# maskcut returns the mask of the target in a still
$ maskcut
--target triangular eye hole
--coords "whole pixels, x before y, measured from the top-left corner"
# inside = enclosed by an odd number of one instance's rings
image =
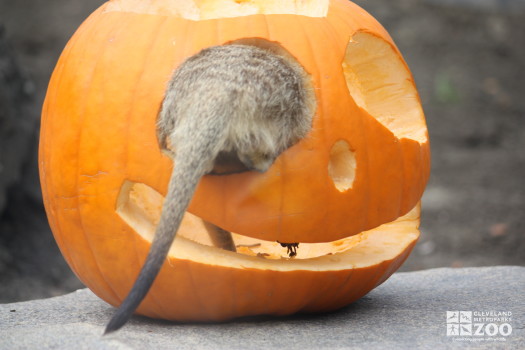
[[[343,65],[343,70],[349,92],[357,105],[366,111],[380,123],[390,130],[398,138],[407,138],[423,143],[427,141],[427,134],[425,121],[418,94],[411,74],[401,56],[390,43],[370,33],[358,32],[352,37],[347,46]]]

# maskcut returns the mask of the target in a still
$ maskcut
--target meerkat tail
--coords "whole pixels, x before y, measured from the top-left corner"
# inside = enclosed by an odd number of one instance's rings
[[[311,128],[316,107],[314,93],[306,73],[299,65],[283,57],[262,49],[245,45],[226,45],[207,48],[186,60],[175,72],[169,83],[157,122],[157,135],[162,149],[175,157],[176,161],[163,207],[160,221],[147,258],[132,289],[107,326],[105,334],[115,331],[124,325],[149,291],[165,260],[196,187],[201,177],[212,170],[219,154],[233,154],[243,164],[243,168],[264,172],[270,167],[280,153],[306,136]],[[230,232],[207,225],[214,244],[236,251]],[[233,167],[227,166],[223,170],[240,169],[235,162]]]
[[[206,144],[200,145],[192,144],[188,150],[177,151],[176,164],[172,172],[167,194],[161,215],[149,253],[143,266],[130,292],[111,319],[106,328],[104,334],[108,334],[121,328],[129,319],[145,297],[157,276],[168,254],[170,248],[178,230],[184,214],[200,179],[206,172],[206,168],[215,156],[214,152],[210,148],[210,143],[208,139]]]

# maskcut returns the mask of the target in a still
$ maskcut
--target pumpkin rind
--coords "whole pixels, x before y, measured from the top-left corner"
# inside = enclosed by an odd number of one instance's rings
[[[388,278],[404,261],[412,249],[419,236],[418,226],[420,209],[417,205],[411,212],[393,222],[344,240],[324,244],[324,248],[319,249],[319,244],[313,244],[308,247],[302,244],[295,259],[286,258],[285,249],[280,253],[281,257],[266,258],[235,253],[200,244],[210,240],[201,219],[190,214],[184,218],[176,240],[170,250],[168,261],[164,266],[153,289],[137,311],[147,316],[174,320],[193,321],[221,321],[241,316],[265,314],[284,315],[300,312],[316,312],[336,309],[355,301]],[[143,255],[148,252],[160,214],[162,197],[145,185],[131,197],[129,185],[120,194],[119,215],[141,236],[137,241],[137,248]],[[234,235],[235,243],[241,245],[245,242],[242,236]],[[271,252],[271,247],[265,250]]]
[[[175,16],[108,10],[108,3],[99,8],[81,26],[65,48],[51,79],[43,110],[39,161],[44,200],[51,227],[62,253],[79,278],[97,294],[115,306],[121,302],[135,278],[149,247],[116,213],[117,198],[122,185],[127,181],[147,184],[160,193],[165,193],[172,163],[159,149],[155,133],[155,122],[167,82],[173,70],[186,58],[203,48],[246,38],[258,38],[278,43],[300,62],[313,79],[318,105],[312,131],[306,138],[282,154],[266,174],[248,173],[226,176],[206,176],[201,181],[189,209],[193,214],[239,234],[271,241],[292,242],[330,242],[374,228],[399,218],[417,205],[429,175],[429,142],[395,137],[392,132],[355,103],[348,93],[342,67],[346,47],[355,33],[364,31],[382,39],[402,58],[388,34],[373,18],[357,6],[345,0],[332,0],[326,17],[310,17],[285,14],[262,15],[194,21]],[[167,270],[166,266],[139,311],[150,316],[174,319],[224,319],[251,314],[268,313],[279,314],[337,308],[362,296],[394,271],[406,257],[415,242],[415,236],[390,260],[364,268],[329,272],[297,271],[277,275],[271,270],[250,271],[241,269],[225,269],[209,282],[203,277],[218,273],[217,267],[186,260],[172,261],[175,268]],[[297,290],[287,306],[272,299],[250,309],[251,300],[246,300],[226,311],[218,296],[213,305],[204,305],[199,314],[195,305],[206,301],[196,299],[191,310],[167,299],[194,298],[195,290],[208,289],[225,298],[240,285],[247,289],[253,281],[243,283],[248,275],[275,287],[274,293],[286,296],[286,289]],[[331,147],[339,140],[345,140],[355,154],[357,167],[351,189],[339,191],[328,173]],[[333,286],[333,301],[307,291],[308,283]],[[344,288],[338,281],[349,281]]]

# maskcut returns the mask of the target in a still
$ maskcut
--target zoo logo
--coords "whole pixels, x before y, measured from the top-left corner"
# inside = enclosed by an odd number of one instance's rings
[[[512,312],[496,312],[492,311],[488,312],[473,311],[446,311],[447,336],[464,337],[486,337],[484,336],[492,337],[499,336],[508,337],[512,332],[511,320]]]

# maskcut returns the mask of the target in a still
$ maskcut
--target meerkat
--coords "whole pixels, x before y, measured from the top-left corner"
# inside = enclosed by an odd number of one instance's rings
[[[161,149],[173,158],[174,164],[160,220],[147,258],[131,290],[106,327],[105,334],[117,330],[125,324],[148,292],[166,258],[182,219],[201,177],[222,167],[215,162],[224,158],[236,158],[246,169],[265,172],[282,152],[306,136],[310,130],[315,109],[315,98],[308,76],[302,67],[291,59],[255,46],[232,44],[207,48],[189,58],[176,69],[168,85],[158,118],[157,135]],[[209,232],[218,231],[217,244],[233,251],[230,233],[211,224],[207,224]]]

